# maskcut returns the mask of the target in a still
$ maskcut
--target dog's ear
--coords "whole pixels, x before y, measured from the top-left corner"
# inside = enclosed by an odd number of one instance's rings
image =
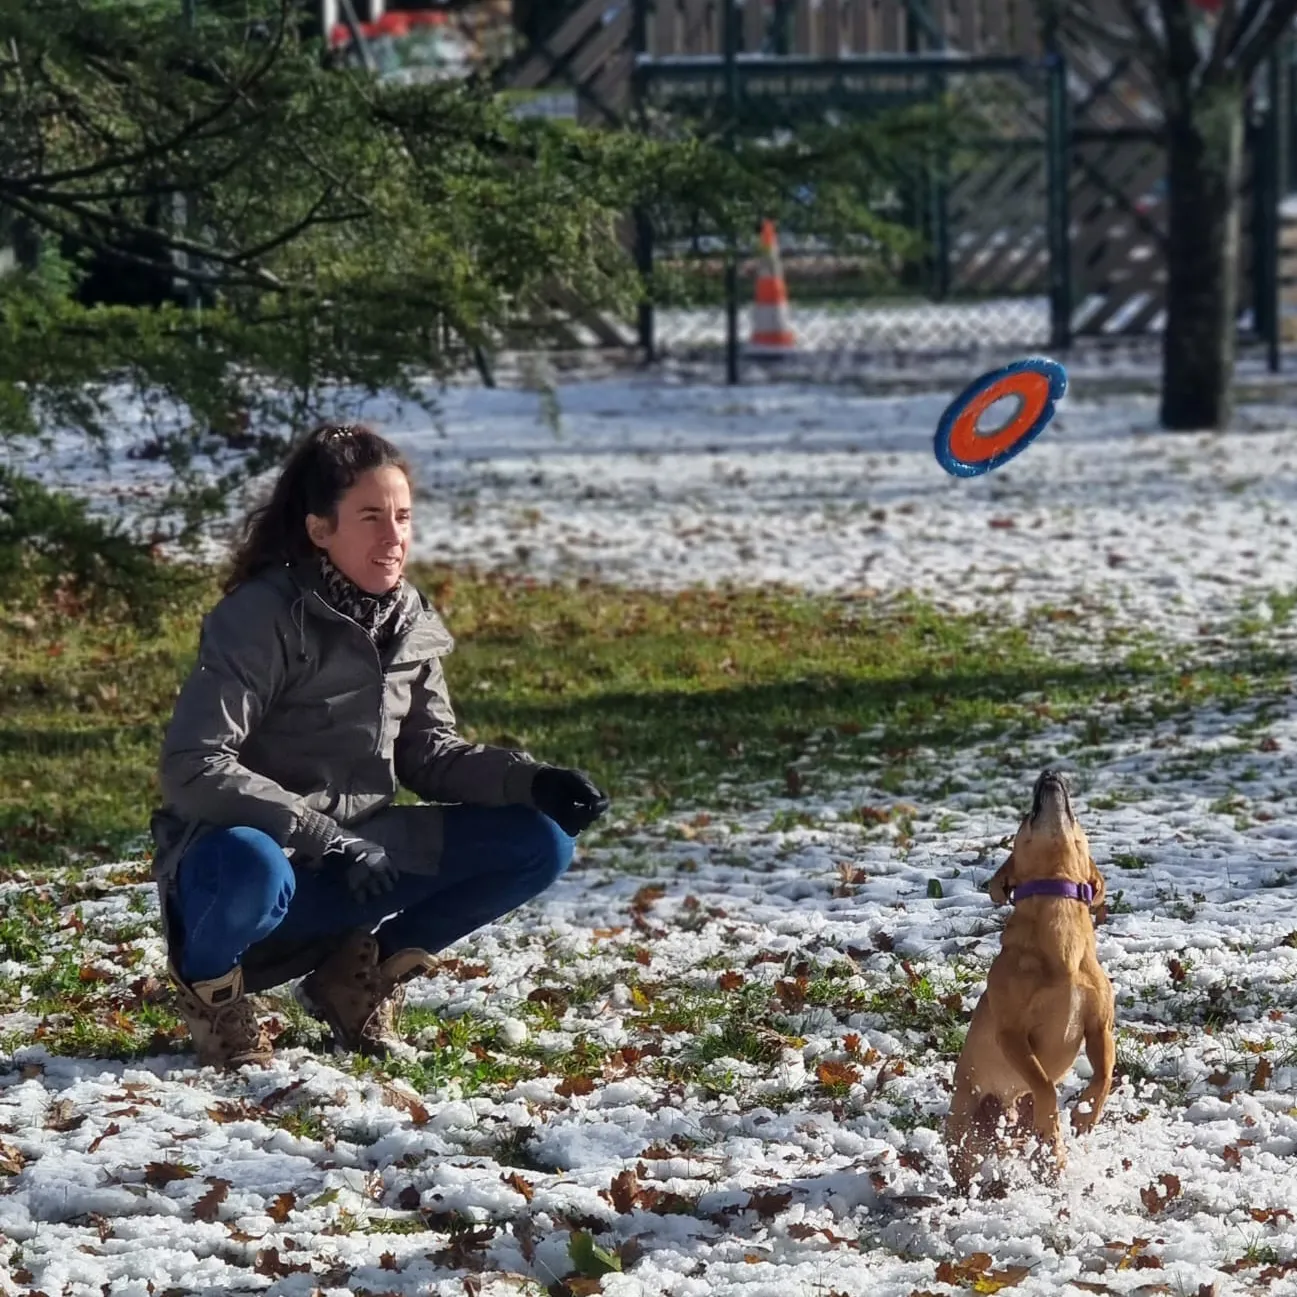
[[[1098,911],[1104,906],[1106,899],[1106,885],[1104,879],[1091,857],[1089,861],[1090,871],[1090,877],[1088,881],[1093,889],[1093,895],[1090,905],[1091,910]]]
[[[1013,874],[1015,863],[1012,851],[1009,856],[992,877],[988,886],[988,892],[993,904],[998,906],[1008,904],[1010,899],[1009,894],[1015,884]]]

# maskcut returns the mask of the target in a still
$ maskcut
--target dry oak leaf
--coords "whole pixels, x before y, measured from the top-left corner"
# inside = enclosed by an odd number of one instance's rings
[[[747,1209],[755,1211],[760,1217],[765,1218],[773,1217],[787,1209],[792,1199],[792,1190],[780,1192],[761,1192],[751,1193],[746,1205]]]
[[[62,1133],[76,1130],[87,1120],[86,1115],[75,1115],[73,1102],[64,1098],[52,1102],[46,1112],[45,1128]]]
[[[612,1179],[609,1191],[609,1197],[615,1210],[620,1214],[626,1214],[633,1210],[639,1198],[639,1185],[635,1170],[626,1169]]]
[[[1157,1182],[1146,1187],[1140,1191],[1140,1197],[1147,1211],[1153,1216],[1166,1208],[1181,1193],[1181,1183],[1175,1175],[1163,1174]]]
[[[296,1205],[296,1196],[289,1191],[278,1195],[273,1202],[267,1209],[267,1214],[276,1224],[284,1224]]]
[[[253,1268],[256,1273],[274,1279],[282,1278],[295,1273],[308,1273],[310,1269],[309,1263],[291,1264],[281,1259],[278,1249],[273,1247],[257,1251]]]
[[[217,1178],[208,1180],[211,1186],[208,1191],[197,1199],[192,1208],[192,1216],[196,1220],[212,1224],[217,1218],[219,1206],[228,1198],[231,1181]]]
[[[151,1162],[146,1166],[144,1176],[146,1183],[155,1188],[161,1188],[167,1184],[179,1180],[192,1178],[196,1172],[193,1168],[181,1163],[159,1162]]]
[[[860,1070],[851,1064],[829,1060],[820,1062],[816,1067],[816,1077],[819,1084],[826,1087],[849,1086],[859,1083],[862,1078]]]
[[[508,1185],[521,1195],[528,1204],[532,1201],[535,1192],[534,1185],[515,1171],[507,1176],[501,1175],[502,1182]]]
[[[406,1112],[410,1116],[412,1124],[419,1126],[426,1125],[430,1118],[428,1110],[418,1097],[394,1086],[384,1085],[380,1087],[383,1100],[391,1106]]]
[[[0,1140],[0,1175],[16,1175],[20,1173],[26,1162],[25,1154],[15,1146]]]

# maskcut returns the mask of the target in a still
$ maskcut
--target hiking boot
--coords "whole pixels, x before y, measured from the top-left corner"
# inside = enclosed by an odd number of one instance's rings
[[[404,995],[404,984],[419,974],[430,972],[436,963],[426,951],[412,948],[401,950],[380,961],[378,940],[365,930],[349,933],[339,948],[299,985],[298,998],[310,1012],[328,1024],[340,1048],[368,1055],[380,1055],[392,1051],[402,1043],[395,1027]]]
[[[173,966],[170,971],[176,990],[181,1013],[187,1025],[201,1065],[233,1070],[247,1064],[266,1065],[272,1060],[273,1052],[269,1037],[258,1021],[251,1005],[243,993],[243,968],[236,966],[222,977],[189,983],[183,981]]]

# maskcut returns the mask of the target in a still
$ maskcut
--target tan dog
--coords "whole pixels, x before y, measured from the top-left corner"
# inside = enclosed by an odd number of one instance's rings
[[[1106,887],[1091,857],[1087,838],[1075,816],[1064,780],[1056,772],[1046,770],[1036,782],[1031,810],[1019,827],[1010,856],[993,877],[989,889],[993,903],[1015,905],[1003,931],[1001,949],[989,969],[986,990],[977,1005],[955,1070],[953,1095],[945,1135],[950,1171],[958,1189],[966,1193],[985,1156],[1010,1144],[1020,1150],[1033,1130],[1038,1139],[1041,1168],[1054,1176],[1065,1165],[1056,1088],[1084,1045],[1093,1076],[1072,1112],[1073,1130],[1080,1135],[1095,1125],[1109,1094],[1114,1061],[1114,999],[1111,984],[1098,962],[1091,910],[1102,905]]]

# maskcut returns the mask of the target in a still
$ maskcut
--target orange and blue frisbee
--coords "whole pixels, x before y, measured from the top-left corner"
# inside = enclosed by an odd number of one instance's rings
[[[1045,429],[1054,417],[1057,403],[1067,391],[1067,372],[1061,363],[1045,357],[1029,357],[983,375],[962,392],[943,412],[934,441],[934,452],[939,463],[948,473],[958,477],[973,477],[997,469],[1025,450]],[[1016,399],[1017,405],[1009,419],[990,431],[982,432],[978,426],[989,408],[1006,398]]]

